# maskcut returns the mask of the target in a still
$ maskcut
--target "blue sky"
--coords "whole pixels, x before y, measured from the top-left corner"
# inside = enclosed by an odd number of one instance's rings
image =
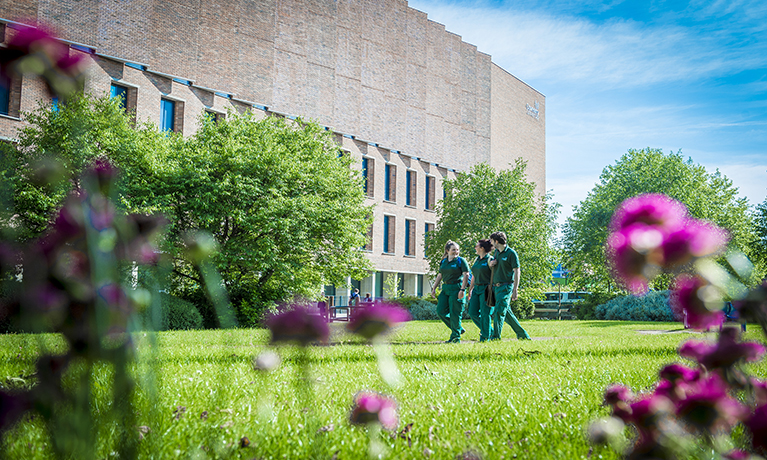
[[[599,178],[602,168],[614,162],[629,149],[650,147],[679,152],[712,172],[719,168],[754,206],[767,197],[767,1],[603,1],[575,0],[465,1],[415,0],[408,3],[491,56],[496,63],[546,95],[547,189],[554,193],[554,201],[562,204],[560,222],[572,214],[572,206],[583,200]]]

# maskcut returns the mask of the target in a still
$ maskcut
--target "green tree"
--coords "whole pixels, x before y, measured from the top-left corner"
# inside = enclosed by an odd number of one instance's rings
[[[133,126],[129,118],[116,99],[85,94],[79,94],[69,97],[66,103],[60,103],[56,112],[47,105],[25,115],[27,126],[20,130],[18,143],[6,144],[2,147],[4,178],[13,191],[4,201],[7,205],[2,224],[7,231],[12,230],[21,241],[37,236],[47,229],[69,193],[80,190],[80,178],[84,169],[98,157],[107,157],[123,171],[118,187],[121,204],[134,210],[145,209],[151,193],[153,175],[151,162],[153,157],[162,157],[170,146],[170,141],[151,125]]]
[[[186,234],[203,231],[213,235],[220,249],[213,261],[221,276],[242,324],[253,324],[264,305],[271,301],[281,301],[297,295],[315,297],[323,284],[345,284],[347,276],[365,277],[370,264],[359,249],[364,245],[371,211],[365,202],[360,175],[350,168],[352,160],[341,152],[328,133],[320,126],[300,120],[293,122],[271,117],[259,121],[249,112],[241,115],[231,113],[222,121],[203,119],[201,128],[177,150],[173,150],[164,167],[159,171],[156,192],[160,209],[170,220],[167,238],[167,250],[174,260],[175,290],[186,298],[198,296],[203,282],[201,275],[183,256]]]
[[[516,314],[525,317],[531,315],[533,308],[532,299],[539,298],[547,288],[547,281],[551,275],[553,253],[550,243],[556,227],[555,221],[559,205],[549,203],[548,197],[536,196],[535,185],[527,181],[526,163],[518,158],[513,169],[498,171],[483,163],[477,165],[468,172],[459,175],[453,180],[444,181],[445,198],[438,203],[436,209],[439,224],[435,230],[426,236],[427,247],[426,252],[432,272],[436,272],[443,257],[445,243],[451,239],[460,245],[462,255],[471,266],[475,258],[474,246],[479,239],[487,239],[493,231],[505,231],[509,240],[509,246],[516,250],[520,258],[521,274],[519,300],[512,305]]]
[[[718,171],[709,174],[703,166],[682,157],[681,152],[665,154],[661,150],[648,148],[640,150],[630,150],[612,165],[606,167],[600,177],[600,181],[580,204],[574,207],[572,216],[568,218],[563,230],[562,245],[568,261],[566,266],[573,271],[573,281],[576,287],[593,290],[614,290],[618,288],[611,279],[604,249],[612,215],[619,204],[628,198],[645,193],[663,193],[685,204],[693,217],[710,221],[731,232],[730,247],[749,253],[749,242],[753,239],[747,200],[738,196],[738,190],[729,179]],[[671,278],[667,276],[659,276],[650,286],[661,291],[668,288]]]
[[[757,205],[753,213],[754,231],[755,237],[752,245],[751,260],[757,265],[759,272],[758,274],[763,278],[767,277],[767,197],[763,202]]]

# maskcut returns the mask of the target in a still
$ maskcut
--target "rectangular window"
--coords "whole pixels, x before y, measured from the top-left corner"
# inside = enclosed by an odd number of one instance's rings
[[[385,167],[385,180],[384,201],[396,202],[396,165],[386,164]]]
[[[16,118],[20,116],[22,77],[7,78],[0,75],[0,114]]]
[[[435,177],[431,176],[426,176],[425,199],[425,210],[433,210],[435,205],[435,192],[436,184]]]
[[[383,272],[378,271],[380,272],[376,272],[375,277],[375,297],[378,298],[383,298]]]
[[[424,276],[423,274],[419,274],[418,276],[417,274],[417,296],[419,297],[423,297],[423,290]]]
[[[175,131],[175,102],[170,100],[165,99],[161,99],[161,122],[160,127],[161,131]]]
[[[217,112],[210,110],[206,110],[205,112],[207,117],[217,124],[225,119],[225,114]]]
[[[374,169],[375,164],[374,160],[369,158],[363,157],[362,160],[362,174],[364,181],[364,191],[366,196],[372,198],[374,195]]]
[[[415,171],[408,170],[406,174],[406,205],[415,207],[417,204],[417,176]]]
[[[0,114],[5,115],[9,115],[10,103],[11,83],[10,79],[4,77],[0,77]]]
[[[127,111],[127,105],[128,91],[126,87],[114,84],[112,84],[110,94],[112,98],[119,98],[121,101],[121,105],[123,109]]]
[[[416,222],[413,220],[405,219],[405,255],[410,256],[415,256],[415,228]]]
[[[372,222],[368,228],[367,235],[367,239],[365,245],[363,246],[363,250],[368,251],[372,251],[373,249],[373,225]]]
[[[427,257],[426,256],[425,252],[428,247],[427,241],[427,237],[430,233],[434,231],[434,225],[436,224],[430,223],[425,223],[424,234],[424,257]]]
[[[383,243],[383,253],[393,254],[395,251],[395,216],[384,216]]]

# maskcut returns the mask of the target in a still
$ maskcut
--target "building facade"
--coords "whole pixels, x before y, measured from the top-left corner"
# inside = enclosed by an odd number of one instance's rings
[[[20,23],[51,25],[73,53],[83,53],[91,62],[85,91],[123,96],[138,119],[155,122],[159,127],[190,135],[196,128],[197,118],[204,110],[223,117],[230,110],[276,116],[311,118],[335,133],[341,148],[348,151],[367,180],[367,198],[375,207],[370,243],[365,249],[376,270],[369,278],[351,283],[374,297],[384,296],[382,287],[388,277],[395,277],[406,294],[419,295],[430,289],[423,244],[424,233],[437,224],[433,206],[442,196],[442,182],[482,161],[503,170],[520,157],[528,162],[528,176],[540,194],[545,193],[545,96],[492,62],[491,57],[400,0],[0,0],[0,36],[5,44]],[[11,140],[23,122],[19,114],[32,110],[48,97],[40,80],[10,81],[0,102],[0,135]],[[339,290],[331,293],[343,296],[348,292]]]

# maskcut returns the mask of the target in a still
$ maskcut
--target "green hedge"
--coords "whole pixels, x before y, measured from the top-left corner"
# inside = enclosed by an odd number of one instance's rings
[[[671,322],[675,321],[674,315],[669,303],[669,297],[670,291],[651,291],[642,296],[635,296],[631,295],[618,297],[596,307],[595,312],[596,319],[639,321],[648,321]]]
[[[159,293],[161,313],[161,317],[159,330],[180,330],[203,329],[203,318],[196,307],[192,303],[166,293]],[[151,308],[144,313],[143,318],[147,326],[152,325],[151,316]]]

